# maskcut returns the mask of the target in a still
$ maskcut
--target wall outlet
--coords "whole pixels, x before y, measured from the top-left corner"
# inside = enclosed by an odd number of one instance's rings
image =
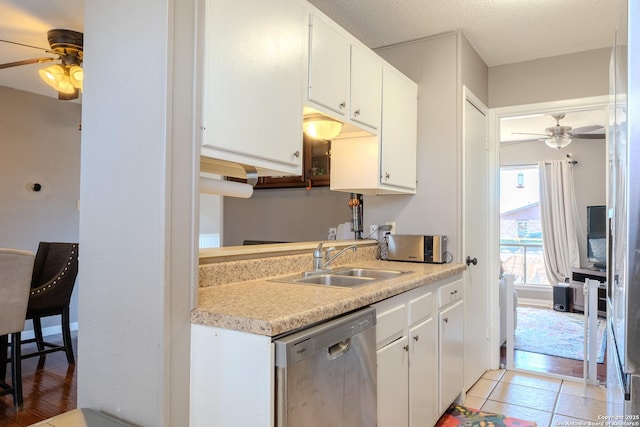
[[[377,224],[372,224],[371,226],[370,224],[369,234],[368,238],[377,240],[379,239],[378,226]]]
[[[395,221],[390,221],[392,222],[387,222],[384,224],[391,226],[391,229],[389,231],[390,234],[396,234],[396,225]]]
[[[330,240],[336,240],[337,236],[337,228],[329,228],[328,231],[328,235],[327,239]]]

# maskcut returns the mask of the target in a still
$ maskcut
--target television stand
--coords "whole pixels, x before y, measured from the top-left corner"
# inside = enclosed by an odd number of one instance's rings
[[[586,269],[571,269],[571,278],[570,285],[573,289],[572,295],[573,293],[572,303],[569,308],[573,312],[584,312],[584,300],[583,287],[586,279],[597,280],[600,282],[598,290],[598,316],[606,317],[606,271]]]

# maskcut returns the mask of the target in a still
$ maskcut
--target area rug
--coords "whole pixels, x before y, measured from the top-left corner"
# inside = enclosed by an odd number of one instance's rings
[[[577,313],[560,312],[549,309],[526,307],[517,307],[517,327],[515,333],[514,349],[530,352],[579,360],[584,360],[583,344],[584,340],[584,315]],[[597,344],[598,352],[597,363],[603,363],[606,345],[605,328],[606,320],[598,318]]]
[[[503,415],[485,412],[478,410],[465,407],[454,403],[448,409],[438,421],[434,427],[453,427],[457,426],[472,427],[499,427],[503,426],[516,427],[537,427],[537,422],[527,421]]]

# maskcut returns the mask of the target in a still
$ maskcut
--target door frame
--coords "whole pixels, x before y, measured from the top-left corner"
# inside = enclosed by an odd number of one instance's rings
[[[545,114],[588,110],[601,108],[607,109],[610,101],[608,95],[536,103],[494,108],[489,110],[489,134],[490,144],[495,148],[489,165],[490,171],[492,196],[489,204],[490,226],[490,276],[497,279],[490,282],[491,286],[490,298],[491,330],[497,332],[491,334],[490,344],[491,348],[490,360],[492,369],[497,369],[500,365],[500,349],[501,343],[499,343],[500,313],[498,301],[499,295],[499,244],[500,240],[499,215],[499,185],[500,163],[500,120],[504,118],[534,114]],[[608,147],[605,151],[607,156],[606,160],[608,163]],[[513,340],[507,340],[507,343],[513,345]],[[576,380],[572,376],[565,379]],[[516,371],[524,370],[512,368]],[[608,189],[608,177],[606,189]]]

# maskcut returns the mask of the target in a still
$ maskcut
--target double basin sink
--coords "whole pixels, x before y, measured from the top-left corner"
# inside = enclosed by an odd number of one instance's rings
[[[384,280],[391,279],[411,272],[395,270],[364,268],[348,267],[339,268],[339,269],[320,272],[302,273],[271,279],[272,281],[325,286],[353,288],[372,284]]]

